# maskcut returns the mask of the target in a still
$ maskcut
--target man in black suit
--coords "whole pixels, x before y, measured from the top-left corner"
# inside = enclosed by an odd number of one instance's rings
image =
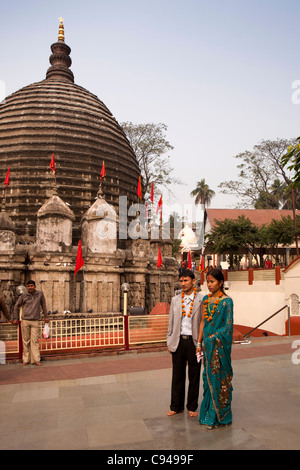
[[[199,391],[201,362],[197,362],[196,351],[196,346],[201,318],[202,308],[202,295],[195,289],[195,275],[190,269],[180,270],[179,275],[182,293],[173,297],[170,308],[169,319],[169,324],[167,336],[167,344],[169,352],[172,354],[172,372],[171,405],[167,415],[172,416],[184,410],[186,373],[186,366],[188,363],[188,378],[189,382],[186,406],[191,417],[199,416],[197,412]]]

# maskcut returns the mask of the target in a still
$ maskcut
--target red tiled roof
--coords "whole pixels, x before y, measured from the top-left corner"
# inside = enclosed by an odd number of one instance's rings
[[[244,215],[245,217],[250,219],[254,224],[259,225],[267,224],[271,223],[272,219],[280,220],[282,216],[283,217],[289,216],[293,219],[293,210],[261,209],[206,209],[207,216],[212,228],[214,225],[214,221],[217,220],[232,219],[236,219],[240,216]],[[296,209],[296,214],[299,215],[300,211]]]

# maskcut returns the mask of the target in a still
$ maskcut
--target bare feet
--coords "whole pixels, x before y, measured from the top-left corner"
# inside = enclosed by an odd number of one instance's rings
[[[189,416],[192,417],[198,417],[198,415],[197,411],[189,411]]]
[[[41,363],[40,362],[36,362],[35,365],[37,366],[41,366]]]
[[[167,413],[167,416],[174,416],[174,415],[182,412],[183,411],[178,412],[171,410],[170,409]]]

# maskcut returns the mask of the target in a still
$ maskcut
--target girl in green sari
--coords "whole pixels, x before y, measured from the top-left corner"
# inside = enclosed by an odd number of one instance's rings
[[[200,326],[196,354],[203,352],[204,365],[203,378],[203,399],[201,403],[199,417],[199,422],[208,429],[212,429],[221,425],[229,425],[232,421],[231,403],[232,397],[232,379],[233,373],[231,363],[231,350],[233,331],[233,304],[232,299],[227,296],[224,291],[224,277],[222,272],[217,269],[212,269],[207,276],[207,285],[210,293],[203,298],[203,307],[202,320]]]

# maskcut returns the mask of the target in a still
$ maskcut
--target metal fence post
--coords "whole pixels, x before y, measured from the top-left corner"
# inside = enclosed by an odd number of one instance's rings
[[[125,344],[125,350],[129,350],[129,317],[128,315],[124,315],[124,322],[125,338],[124,336]]]
[[[253,268],[249,268],[248,271],[248,283],[249,285],[253,285],[254,273],[254,272]]]
[[[290,307],[291,306],[287,305],[288,311],[288,335],[290,338],[291,334],[291,329],[290,314]]]
[[[18,324],[18,343],[19,355],[19,359],[22,359],[23,351],[23,345],[22,336],[21,325],[21,321],[19,321]]]

